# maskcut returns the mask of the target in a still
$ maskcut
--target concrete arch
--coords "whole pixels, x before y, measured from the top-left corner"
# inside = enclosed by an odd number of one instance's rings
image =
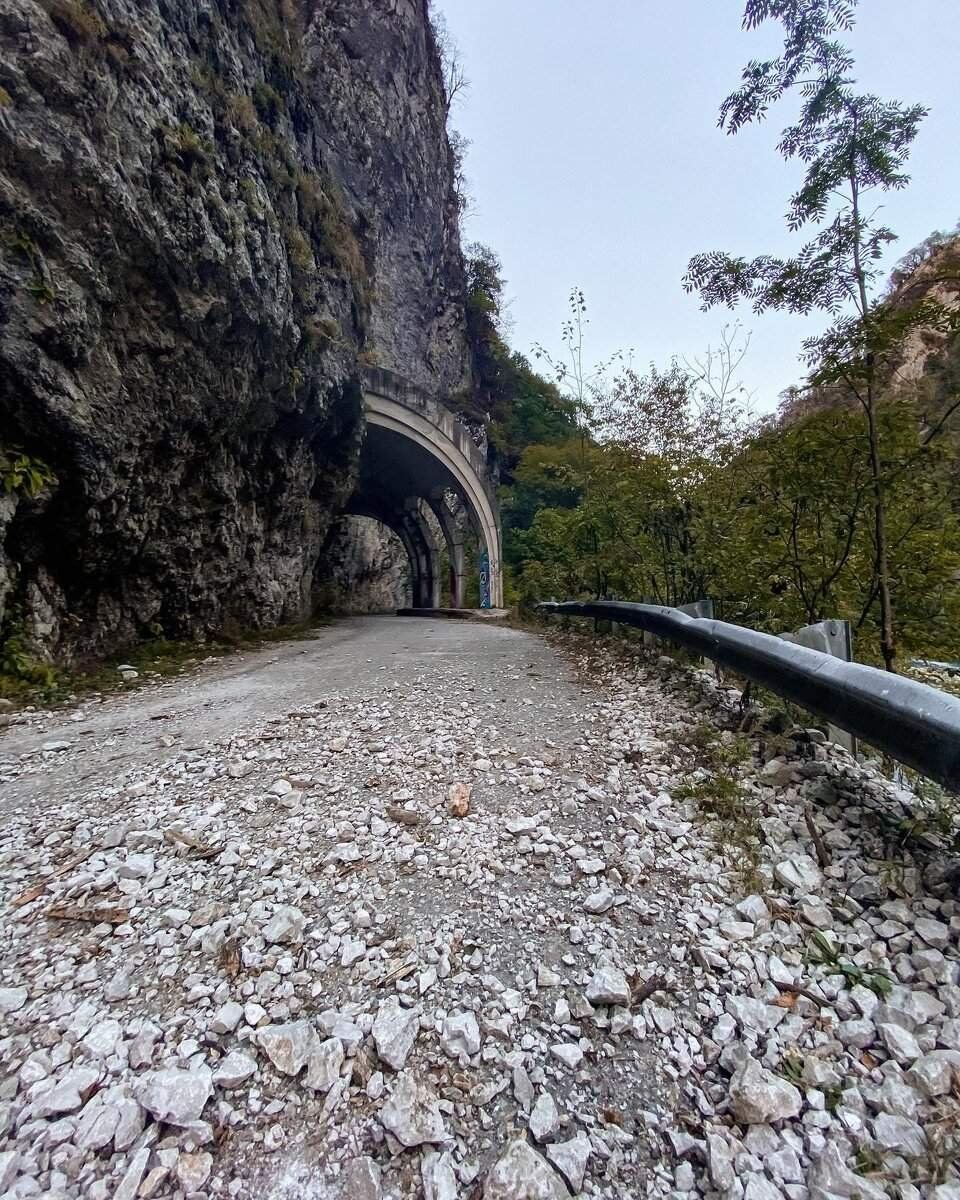
[[[367,371],[364,401],[367,423],[367,438],[372,448],[366,472],[361,475],[360,494],[369,502],[376,494],[378,507],[411,510],[410,501],[426,501],[434,511],[446,540],[451,562],[460,573],[460,600],[462,604],[462,544],[456,541],[452,529],[435,506],[435,497],[446,490],[455,492],[463,504],[470,521],[485,547],[489,562],[490,603],[494,607],[503,607],[500,523],[494,490],[488,475],[485,457],[453,413],[387,371]],[[432,595],[437,593],[436,585],[431,585]]]
[[[427,498],[427,502],[439,525],[444,538],[450,570],[449,586],[451,607],[461,609],[464,605],[466,586],[465,551],[463,533],[456,514],[448,506],[446,500],[446,492],[442,491]]]

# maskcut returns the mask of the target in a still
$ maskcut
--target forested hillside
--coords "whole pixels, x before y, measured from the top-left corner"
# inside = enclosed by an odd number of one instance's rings
[[[505,445],[505,550],[514,598],[525,606],[546,598],[605,597],[678,604],[710,596],[725,619],[777,632],[830,617],[845,617],[854,623],[860,658],[879,659],[878,612],[870,506],[869,449],[864,422],[850,389],[808,382],[784,395],[776,414],[756,419],[745,409],[737,379],[738,359],[749,350],[741,331],[730,326],[720,347],[688,365],[677,361],[642,372],[615,364],[589,379],[561,359],[558,385],[528,373],[522,422]],[[960,335],[914,329],[892,357],[878,411],[890,540],[891,577],[902,652],[956,656],[960,601],[960,421],[955,410],[938,432],[939,423],[960,399]],[[955,294],[960,239],[942,235],[908,255],[889,283],[889,305],[914,304],[934,287],[947,302]]]

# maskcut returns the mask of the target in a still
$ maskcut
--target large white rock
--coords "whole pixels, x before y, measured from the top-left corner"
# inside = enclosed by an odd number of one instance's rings
[[[887,1200],[886,1190],[870,1181],[867,1177],[855,1172],[844,1164],[836,1143],[828,1141],[821,1153],[813,1162],[806,1179],[810,1200],[835,1200],[836,1196],[853,1200]]]
[[[176,1172],[178,1180],[186,1194],[190,1195],[202,1189],[210,1175],[213,1163],[213,1156],[208,1152],[196,1152],[192,1153],[181,1153],[177,1161]]]
[[[338,1038],[333,1037],[318,1043],[308,1062],[308,1067],[304,1081],[306,1087],[326,1094],[338,1080],[345,1055],[344,1047]]]
[[[113,1200],[134,1200],[149,1161],[150,1153],[149,1148],[142,1148],[133,1155],[126,1171],[113,1194]]]
[[[801,1094],[798,1089],[779,1076],[761,1066],[756,1060],[748,1056],[733,1075],[730,1086],[730,1107],[737,1121],[744,1124],[764,1124],[796,1116],[800,1112],[802,1101]]]
[[[381,1170],[378,1164],[371,1158],[364,1156],[349,1160],[340,1176],[340,1186],[338,1194],[341,1200],[381,1200],[382,1193]]]
[[[73,1140],[75,1145],[86,1151],[99,1151],[112,1142],[120,1119],[120,1114],[113,1106],[103,1103],[99,1096],[94,1096],[81,1113],[77,1125]]]
[[[44,1118],[71,1113],[79,1110],[92,1093],[100,1078],[100,1072],[94,1069],[81,1067],[69,1071],[54,1083],[53,1087],[40,1094],[33,1105],[33,1116]]]
[[[291,1076],[297,1076],[316,1051],[320,1043],[319,1037],[313,1025],[307,1019],[285,1024],[260,1027],[255,1036],[256,1042],[266,1053],[275,1067],[284,1074]]]
[[[299,944],[303,939],[305,916],[301,910],[292,906],[281,906],[276,909],[268,922],[264,925],[262,932],[266,941],[271,944]]]
[[[410,1071],[401,1071],[380,1114],[381,1124],[405,1147],[410,1148],[420,1145],[441,1143],[448,1139],[436,1094],[426,1082],[422,1082]]]
[[[512,1140],[488,1173],[484,1183],[483,1200],[569,1200],[570,1194],[562,1178],[541,1155],[536,1152],[523,1137]]]
[[[471,1057],[479,1052],[481,1045],[481,1037],[477,1019],[473,1012],[466,1011],[449,1015],[443,1023],[440,1037],[441,1045],[446,1054],[457,1059],[462,1055]]]
[[[448,1152],[440,1153],[429,1151],[424,1154],[421,1160],[421,1173],[425,1200],[457,1200],[458,1196],[457,1176],[454,1169],[452,1156]]]
[[[257,1067],[256,1061],[249,1055],[239,1050],[233,1050],[216,1065],[212,1077],[214,1085],[229,1090],[237,1088],[256,1073]]]
[[[629,1006],[631,999],[631,990],[623,971],[610,964],[601,964],[594,973],[586,989],[586,998],[593,1005],[618,1005]]]
[[[802,893],[816,892],[822,882],[822,875],[814,860],[808,856],[799,855],[776,864],[774,871],[774,875],[777,880],[786,887]]]
[[[10,1014],[18,1011],[24,1007],[28,998],[28,992],[26,987],[12,987],[10,988],[0,988],[0,1014]]]
[[[114,1019],[108,1019],[95,1024],[82,1040],[81,1045],[90,1056],[96,1058],[108,1058],[114,1053],[122,1039],[122,1027],[119,1021]]]
[[[937,949],[944,949],[949,945],[950,935],[949,927],[944,923],[933,918],[919,917],[914,924],[915,930],[919,937],[930,946]]]
[[[560,1127],[560,1115],[553,1097],[549,1092],[544,1091],[538,1097],[529,1118],[529,1128],[532,1135],[538,1142],[543,1143],[556,1136]]]
[[[604,884],[596,891],[589,894],[583,903],[583,907],[586,912],[597,915],[605,912],[613,906],[615,898],[614,891]]]
[[[19,1172],[20,1162],[20,1154],[14,1150],[0,1151],[0,1195],[7,1194]]]
[[[212,1073],[208,1067],[200,1066],[190,1070],[168,1069],[149,1072],[135,1082],[136,1097],[142,1105],[156,1120],[179,1126],[187,1126],[199,1120],[205,1104],[213,1092]]]
[[[558,1043],[550,1046],[550,1053],[571,1070],[575,1070],[583,1060],[584,1052],[577,1043]]]
[[[883,1043],[889,1053],[900,1064],[910,1064],[920,1057],[921,1051],[915,1037],[909,1031],[898,1025],[891,1023],[878,1024],[877,1029]]]
[[[228,1001],[215,1013],[210,1023],[211,1032],[222,1035],[234,1032],[239,1025],[243,1018],[243,1007],[237,1001]]]
[[[947,1094],[951,1090],[954,1071],[960,1072],[960,1051],[939,1050],[924,1054],[914,1062],[906,1076],[907,1082],[928,1097],[934,1097]]]
[[[402,1070],[419,1032],[419,1012],[415,1009],[404,1009],[396,996],[392,996],[380,1003],[373,1026],[372,1032],[379,1058],[397,1071]]]
[[[565,1142],[551,1144],[546,1149],[546,1156],[562,1173],[575,1193],[581,1190],[588,1160],[591,1153],[591,1142],[581,1129],[575,1137]]]

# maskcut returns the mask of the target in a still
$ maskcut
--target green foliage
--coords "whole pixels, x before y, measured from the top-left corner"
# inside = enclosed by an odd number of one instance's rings
[[[46,463],[27,454],[19,447],[0,445],[0,486],[6,495],[17,494],[31,498],[35,497],[46,487],[56,482],[56,476]]]
[[[4,88],[0,86],[0,108],[7,107],[11,107],[13,104],[13,100],[9,92]]]
[[[814,385],[835,389],[860,405],[867,436],[873,539],[872,584],[880,607],[880,643],[885,667],[894,671],[897,653],[891,531],[888,527],[889,452],[879,428],[878,409],[897,354],[911,330],[950,332],[960,327],[960,315],[928,295],[916,303],[888,303],[874,294],[882,257],[896,235],[876,218],[883,206],[867,199],[870,193],[900,190],[910,182],[905,167],[926,108],[856,92],[852,55],[835,35],[852,27],[855,0],[748,0],[744,23],[749,29],[769,20],[780,21],[785,37],[781,56],[746,66],[740,86],[721,106],[720,126],[731,134],[765,118],[771,106],[789,93],[798,98],[800,115],[781,134],[778,151],[786,161],[797,160],[805,167],[801,185],[790,198],[786,220],[790,233],[812,228],[810,238],[793,258],[765,255],[751,259],[714,251],[692,257],[684,281],[687,290],[699,292],[704,308],[748,302],[758,314],[773,309],[803,314],[822,309],[836,318],[825,334],[806,340],[805,349]],[[960,406],[960,397],[928,434],[928,443]]]
[[[188,124],[182,123],[174,129],[164,125],[158,126],[157,133],[160,140],[165,161],[187,175],[195,173],[202,175],[208,171],[214,156],[214,147],[204,139]]]
[[[269,125],[273,126],[281,116],[286,114],[286,103],[278,91],[265,82],[258,82],[254,87],[252,103],[259,117]]]
[[[37,659],[31,651],[24,631],[20,613],[15,613],[8,616],[0,633],[0,697],[26,703],[32,699],[47,699],[55,688],[58,680],[57,672],[48,664]]]
[[[837,948],[826,934],[819,930],[813,930],[807,956],[811,962],[827,967],[834,973],[844,976],[848,986],[864,986],[875,992],[881,1000],[891,992],[894,982],[882,971],[867,972],[855,964],[841,958]]]
[[[56,298],[56,290],[49,278],[42,253],[32,238],[21,230],[8,237],[7,242],[11,249],[19,253],[28,260],[34,275],[25,288],[41,306],[50,303]]]
[[[313,252],[351,281],[357,301],[365,308],[370,302],[370,279],[362,248],[352,225],[342,193],[331,178],[298,171],[295,178],[295,189],[301,229],[309,236]]]
[[[316,265],[310,244],[298,226],[288,225],[284,229],[284,234],[289,260],[292,266],[297,270],[303,272],[310,272],[316,270]]]
[[[511,482],[513,471],[525,447],[531,444],[554,444],[570,437],[576,426],[573,406],[554,384],[540,376],[523,356],[510,350],[503,333],[503,282],[501,262],[489,248],[476,244],[468,248],[466,303],[467,332],[478,384],[477,389],[459,400],[460,413],[469,421],[487,422],[489,437],[505,483]]]

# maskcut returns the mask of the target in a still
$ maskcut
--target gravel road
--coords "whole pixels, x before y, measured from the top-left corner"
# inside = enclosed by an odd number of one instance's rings
[[[35,713],[0,734],[0,1196],[88,1200],[542,1200],[722,1197],[726,1200],[956,1199],[960,1087],[960,909],[931,850],[949,817],[828,744],[820,731],[755,720],[743,736],[738,696],[706,672],[569,638],[560,647],[503,625],[383,617],[345,621],[299,640],[201,666],[192,674],[58,714]],[[903,830],[926,828],[924,857],[914,859]]]
[[[576,723],[576,705],[584,695],[571,678],[568,665],[539,639],[508,628],[471,621],[433,620],[385,616],[348,619],[317,628],[304,638],[209,662],[191,675],[144,687],[75,710],[50,713],[38,724],[15,726],[0,736],[0,761],[37,755],[37,769],[3,781],[0,815],[24,802],[44,806],[70,796],[77,787],[92,788],[131,767],[174,761],[181,753],[241,735],[253,725],[339,692],[375,697],[420,684],[427,675],[441,696],[449,685],[480,703],[495,705],[517,736],[540,729],[543,721]],[[71,751],[43,754],[44,744],[70,741]],[[163,746],[163,737],[175,739],[173,746]]]

